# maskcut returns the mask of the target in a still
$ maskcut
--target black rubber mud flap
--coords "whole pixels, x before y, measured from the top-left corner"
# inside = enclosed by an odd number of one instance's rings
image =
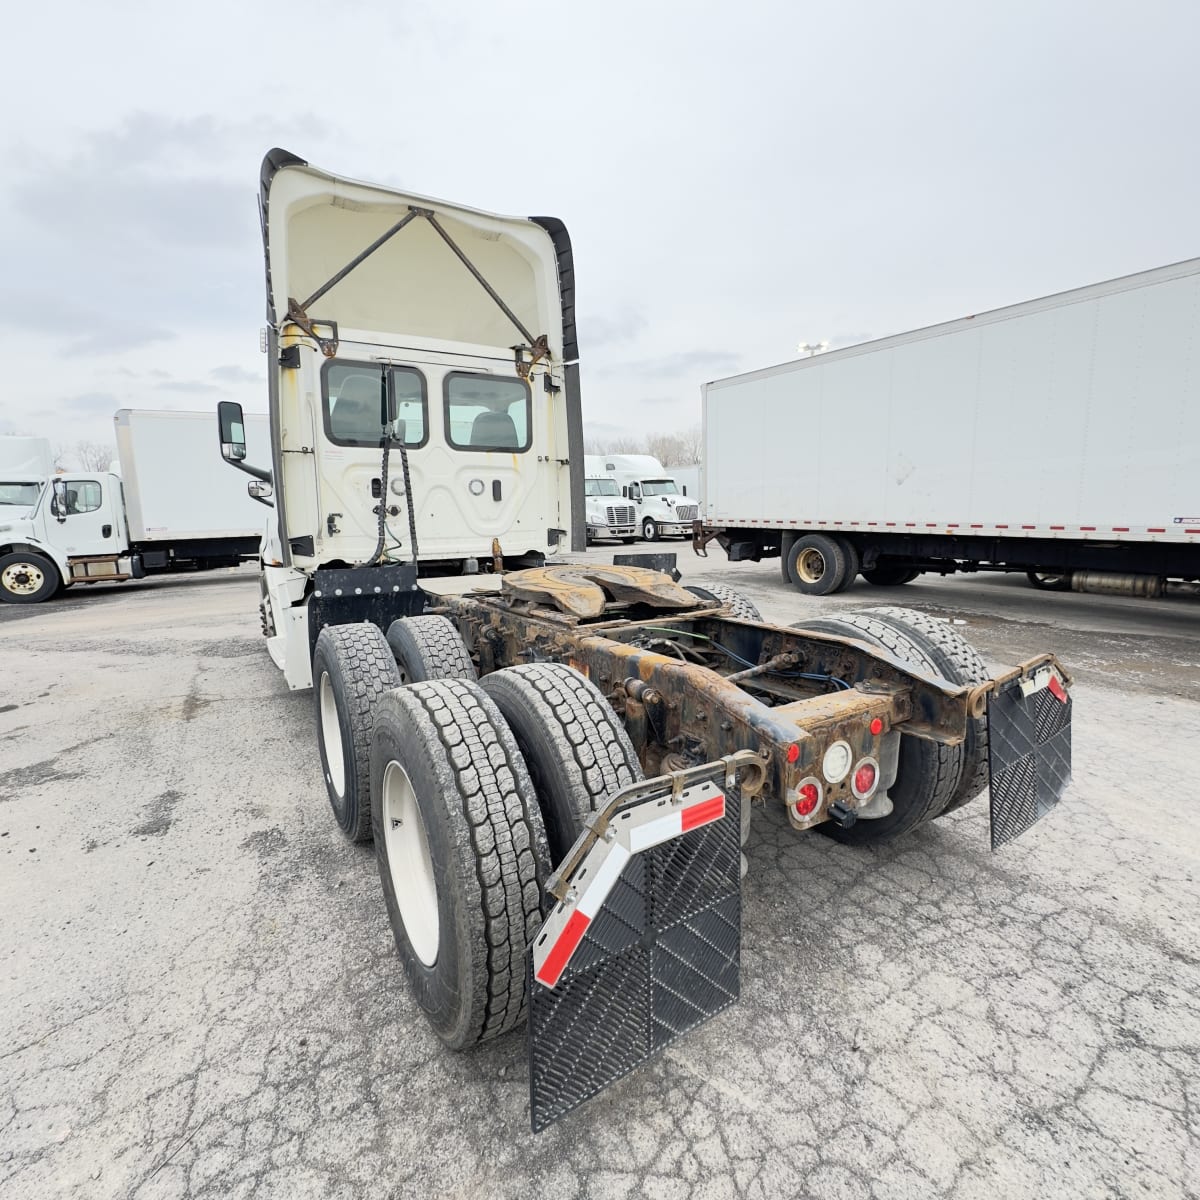
[[[1071,725],[1073,701],[1057,672],[1049,668],[1032,680],[1013,679],[1003,684],[990,696],[988,704],[992,850],[1013,840],[1056,806],[1071,779]]]
[[[673,552],[637,552],[635,553],[617,553],[613,555],[612,565],[642,567],[669,575],[677,583],[682,576],[677,567],[677,555]]]
[[[537,1133],[738,999],[740,986],[740,800],[710,782],[685,789],[677,803],[668,796],[635,802],[613,816],[611,837],[598,840],[570,876],[568,899],[551,912],[527,954],[531,1125]]]

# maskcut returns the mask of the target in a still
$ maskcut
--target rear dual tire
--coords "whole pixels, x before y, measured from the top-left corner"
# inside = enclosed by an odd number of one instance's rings
[[[377,707],[370,756],[372,815],[377,861],[392,934],[416,999],[438,1036],[451,1048],[459,1049],[508,1032],[525,1018],[525,952],[543,921],[543,888],[552,865],[545,828],[525,762],[511,730],[487,693],[473,680],[441,680],[415,683],[386,693]]]
[[[858,570],[858,552],[851,542],[845,539],[822,534],[810,534],[798,538],[792,545],[787,557],[787,575],[792,584],[804,594],[819,596],[834,594],[845,590],[855,578]]]
[[[929,821],[966,803],[980,793],[987,784],[987,726],[986,717],[969,720],[966,740],[960,745],[949,746],[901,733],[897,776],[888,793],[894,808],[887,817],[859,820],[847,828],[828,821],[818,827],[822,833],[847,845],[864,846],[888,843]],[[978,683],[987,678],[987,669],[979,655],[949,626],[910,609],[888,607],[801,622],[792,627],[856,638],[885,650],[920,671],[961,685]]]

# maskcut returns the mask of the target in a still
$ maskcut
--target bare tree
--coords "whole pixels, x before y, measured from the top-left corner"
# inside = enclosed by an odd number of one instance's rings
[[[115,452],[112,444],[107,444],[81,440],[76,444],[75,455],[82,470],[93,472],[99,472],[108,470],[115,456]]]
[[[71,452],[69,446],[63,442],[55,442],[52,446],[51,450],[54,468],[57,471],[63,471],[68,469],[68,463],[71,456]]]
[[[698,463],[702,460],[703,446],[703,433],[702,426],[698,424],[678,434],[681,445],[682,457],[679,465],[689,465]]]

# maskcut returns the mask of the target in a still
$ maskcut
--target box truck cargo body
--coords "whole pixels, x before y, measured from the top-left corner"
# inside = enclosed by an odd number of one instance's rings
[[[54,471],[45,439],[0,439],[0,602],[38,603],[75,584],[122,581],[152,573],[230,566],[257,556],[266,514],[260,502],[214,458],[215,429],[210,414],[122,409],[114,417],[120,472]],[[246,417],[247,439],[259,455],[269,456],[269,434],[266,416]]]
[[[705,489],[696,545],[717,539],[734,560],[782,556],[785,579],[816,595],[839,590],[861,573],[872,583],[904,583],[921,571],[1014,570],[1029,572],[1033,581],[1088,586],[1105,574],[1113,586],[1153,593],[1164,579],[1200,578],[1200,258],[708,384],[703,387]]]

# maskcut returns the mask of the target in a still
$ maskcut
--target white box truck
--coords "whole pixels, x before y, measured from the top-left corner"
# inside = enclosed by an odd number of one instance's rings
[[[683,490],[670,471],[664,469],[659,461],[651,455],[610,454],[585,456],[585,471],[589,477],[608,476],[616,480],[622,494],[634,506],[634,522],[645,541],[656,541],[667,535],[688,536],[698,513],[697,502],[684,496]]]
[[[704,509],[693,536],[698,553],[715,538],[733,561],[780,556],[784,578],[811,595],[844,589],[860,572],[872,585],[899,586],[924,571],[1020,571],[1038,585],[1158,595],[1164,581],[1200,579],[1200,258],[707,384],[702,387],[705,463]]]
[[[257,557],[266,514],[250,490],[264,491],[258,481],[242,484],[214,458],[212,418],[209,414],[121,409],[114,416],[119,472],[54,471],[48,441],[34,438],[0,438],[0,602],[38,603],[73,585],[144,577],[147,573],[203,569],[232,565]],[[261,456],[269,457],[269,433],[266,415],[247,417],[247,437]]]

